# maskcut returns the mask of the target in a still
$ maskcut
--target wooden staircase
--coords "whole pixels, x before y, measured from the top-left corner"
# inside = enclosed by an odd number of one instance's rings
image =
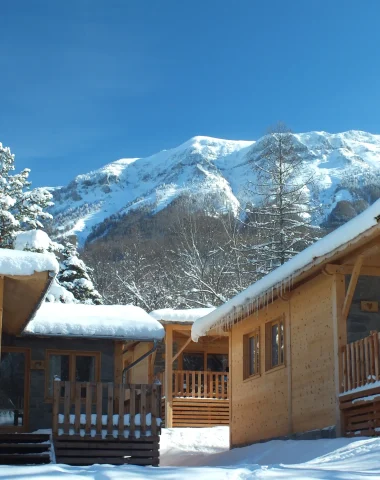
[[[47,464],[51,462],[51,455],[50,457],[51,448],[50,435],[46,434],[31,434],[5,433],[0,435],[0,465],[36,465]]]

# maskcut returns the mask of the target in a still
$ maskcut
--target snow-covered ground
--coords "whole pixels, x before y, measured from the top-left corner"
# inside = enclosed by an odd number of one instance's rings
[[[109,466],[70,467],[62,465],[51,465],[24,467],[10,466],[0,466],[0,478],[6,480],[142,480],[146,479],[159,480],[226,480],[271,479],[288,480],[292,479],[352,480],[380,479],[380,438],[340,439],[330,439],[310,441],[273,441],[228,451],[228,427],[216,427],[207,429],[164,429],[161,440],[161,467]]]

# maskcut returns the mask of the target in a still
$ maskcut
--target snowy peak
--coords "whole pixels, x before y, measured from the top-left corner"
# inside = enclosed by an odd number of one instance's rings
[[[189,193],[199,197],[211,195],[218,210],[230,210],[236,214],[249,201],[258,201],[247,196],[247,184],[256,182],[250,163],[260,154],[262,147],[262,138],[256,141],[244,141],[228,140],[202,136],[195,136],[178,146],[144,158],[125,158],[110,163],[99,169],[78,176],[66,186],[53,189],[55,205],[52,210],[59,235],[77,235],[82,245],[90,235],[96,238],[96,229],[112,216],[123,216],[134,210],[142,210],[154,214],[171,204],[176,199]],[[335,208],[339,200],[354,200],[364,182],[377,175],[380,167],[380,136],[360,131],[350,131],[341,133],[311,132],[294,134],[298,152],[305,162],[305,168],[309,169],[317,179],[320,192],[320,201],[325,207],[325,215]]]

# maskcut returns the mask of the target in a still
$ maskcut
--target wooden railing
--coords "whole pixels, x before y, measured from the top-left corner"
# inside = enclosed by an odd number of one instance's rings
[[[52,431],[54,436],[65,435],[71,435],[107,437],[128,437],[133,438],[137,436],[155,436],[159,434],[161,422],[160,416],[161,408],[161,385],[153,384],[131,384],[95,383],[91,382],[87,383],[54,381],[53,408],[53,422]]]
[[[341,354],[343,377],[341,388],[342,393],[356,388],[373,383],[380,380],[379,361],[379,332],[372,332],[370,336],[352,343],[343,346]]]
[[[177,371],[173,371],[173,397],[211,398],[218,399],[228,399],[228,372],[197,371],[175,370]]]

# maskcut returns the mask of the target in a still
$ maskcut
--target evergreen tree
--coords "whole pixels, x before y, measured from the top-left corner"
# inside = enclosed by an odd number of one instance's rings
[[[79,259],[79,255],[75,246],[68,242],[63,248],[61,252],[62,259],[60,265],[60,270],[57,276],[59,283],[66,289],[73,294],[76,300],[80,303],[93,304],[98,305],[102,304],[102,297],[95,288],[90,276],[92,269],[86,266],[83,261]]]
[[[44,211],[48,206],[52,205],[51,200],[52,196],[49,191],[43,188],[38,188],[33,190],[29,190],[31,184],[28,180],[30,169],[25,169],[17,174],[12,174],[15,168],[14,163],[14,157],[9,148],[5,147],[0,143],[0,247],[5,248],[12,248],[13,242],[16,232],[26,230],[40,228],[43,226],[40,220],[52,218],[50,214]]]
[[[289,259],[315,241],[319,231],[312,226],[313,216],[318,212],[318,206],[312,202],[315,191],[315,184],[312,173],[308,171],[298,151],[294,136],[284,124],[278,124],[261,142],[259,153],[252,161],[252,167],[256,175],[256,183],[250,185],[251,192],[260,199],[256,209],[248,213],[249,223],[255,229],[259,242],[252,248],[256,263],[264,265],[262,275],[283,264]]]

